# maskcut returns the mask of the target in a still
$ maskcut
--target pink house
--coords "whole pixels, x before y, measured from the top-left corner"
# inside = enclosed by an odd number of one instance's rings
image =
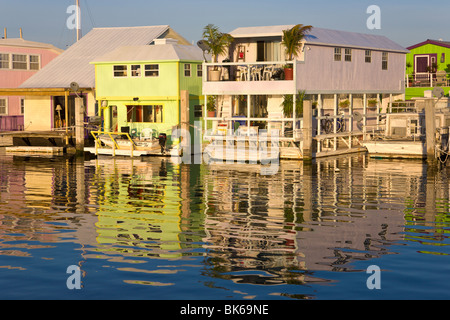
[[[4,38],[0,39],[0,88],[4,89],[13,88],[17,88],[30,77],[36,73],[56,57],[64,51],[49,44],[42,43],[25,40],[21,37],[8,39],[5,34]],[[0,96],[0,131],[10,131],[23,130],[24,122],[24,97],[13,95],[9,96]]]

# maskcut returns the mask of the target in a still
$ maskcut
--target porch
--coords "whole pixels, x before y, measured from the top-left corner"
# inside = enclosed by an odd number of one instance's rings
[[[406,74],[405,79],[405,88],[424,87],[437,87],[435,86],[444,87],[450,87],[450,74],[443,70],[440,70],[436,72],[428,72],[420,73]]]

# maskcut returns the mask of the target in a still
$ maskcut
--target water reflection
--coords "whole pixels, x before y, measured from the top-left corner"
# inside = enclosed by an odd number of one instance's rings
[[[196,281],[203,284],[194,289],[207,292],[216,286],[215,281],[226,281],[237,288],[244,284],[297,286],[331,281],[325,277],[316,275],[320,271],[358,271],[354,262],[368,261],[396,251],[390,248],[398,243],[416,242],[426,246],[422,253],[438,255],[447,254],[440,245],[448,239],[449,186],[446,170],[430,171],[423,162],[371,160],[362,155],[322,160],[310,165],[294,161],[282,162],[276,175],[262,175],[259,165],[223,164],[188,165],[174,162],[167,158],[124,159],[116,158],[101,158],[87,161],[77,158],[26,158],[2,154],[0,158],[0,256],[33,256],[33,249],[50,249],[48,259],[58,260],[58,255],[50,250],[58,244],[70,242],[80,245],[82,254],[78,261],[97,260],[109,261],[111,268],[123,273],[123,278],[110,280],[127,284],[177,288],[187,270],[194,268]],[[271,293],[306,299],[307,294],[288,294],[275,287]],[[3,265],[0,261],[0,267],[27,269],[28,265]]]

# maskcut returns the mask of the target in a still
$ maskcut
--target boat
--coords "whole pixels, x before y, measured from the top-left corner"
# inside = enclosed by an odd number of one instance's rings
[[[362,143],[371,158],[413,158],[418,159],[427,157],[427,153],[425,129],[425,114],[422,112],[403,112],[399,113],[386,114],[385,123],[374,126],[365,128],[365,137]],[[439,153],[448,151],[448,125],[450,122],[450,113],[446,110],[441,110],[435,113],[437,137],[435,148]]]
[[[126,132],[114,132],[90,131],[95,140],[95,147],[85,147],[84,150],[94,154],[110,155],[137,156],[153,155],[164,156],[174,156],[178,157],[182,155],[182,149],[180,149],[179,144],[171,147],[166,147],[167,135],[161,132],[158,137],[151,134],[150,135],[132,136]]]
[[[265,164],[279,161],[280,155],[280,149],[278,145],[267,141],[268,140],[259,141],[257,137],[248,137],[230,136],[228,137],[223,137],[214,139],[205,147],[204,152],[210,161],[219,162],[223,161],[230,162],[238,162],[261,163]]]

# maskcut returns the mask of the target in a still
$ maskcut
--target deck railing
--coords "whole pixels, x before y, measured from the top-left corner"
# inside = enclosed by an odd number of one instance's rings
[[[24,116],[22,115],[11,115],[9,116],[0,116],[0,131],[23,131],[24,129]]]
[[[450,74],[444,71],[439,71],[434,73],[424,73],[406,74],[406,79],[405,83],[407,88],[412,87],[427,87],[444,86],[442,87],[450,86]]]
[[[203,79],[205,82],[214,81],[262,81],[285,80],[292,80],[285,75],[283,67],[288,64],[293,65],[293,73],[295,76],[296,68],[296,63],[293,61],[270,61],[266,62],[232,62],[210,63],[203,63]]]

